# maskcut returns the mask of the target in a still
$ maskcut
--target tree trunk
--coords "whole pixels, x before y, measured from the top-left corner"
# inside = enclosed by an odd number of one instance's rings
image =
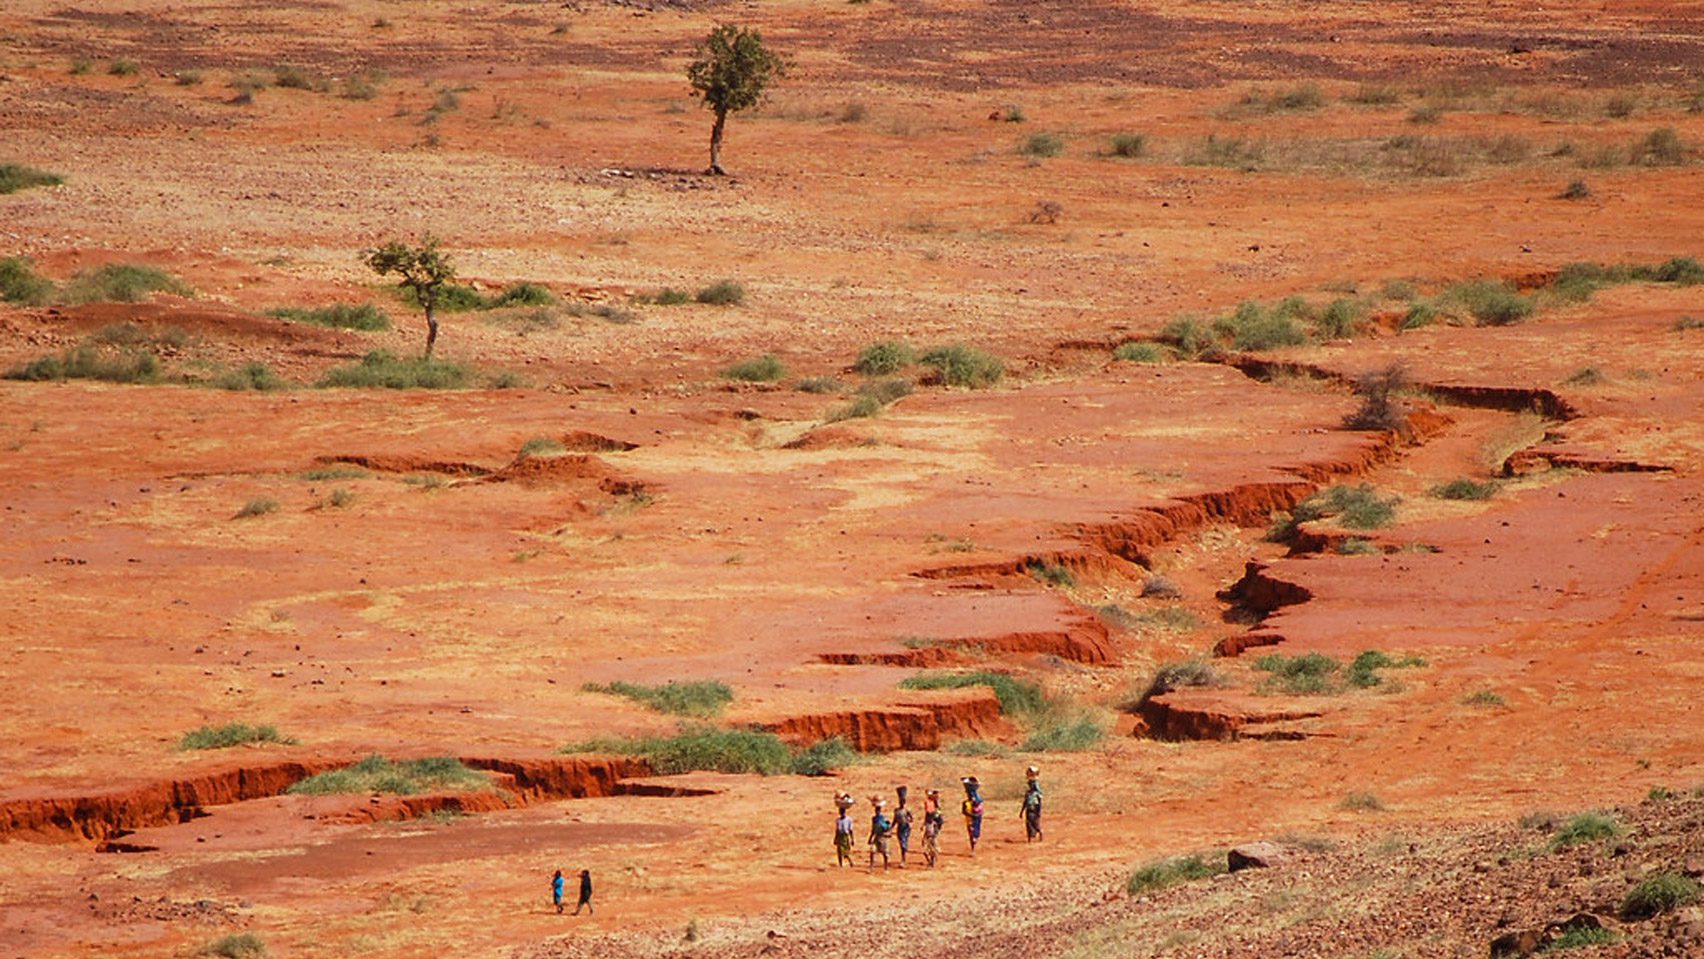
[[[428,330],[425,353],[426,360],[431,361],[435,344],[439,330],[438,323],[435,318],[433,303],[425,306],[425,314]]]
[[[711,135],[710,150],[710,166],[707,174],[719,176],[726,174],[720,164],[719,159],[727,113],[726,109],[717,109]]]

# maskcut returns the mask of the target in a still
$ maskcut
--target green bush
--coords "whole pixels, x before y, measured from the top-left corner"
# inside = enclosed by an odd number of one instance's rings
[[[900,684],[901,688],[920,690],[959,689],[983,686],[990,688],[998,699],[1003,714],[1021,719],[1038,717],[1046,711],[1048,703],[1039,684],[1017,678],[1009,674],[987,670],[957,673],[941,672],[926,672],[908,678]]]
[[[56,174],[25,165],[9,164],[0,164],[0,195],[9,194],[31,188],[55,186],[63,183],[63,178]]]
[[[1143,156],[1146,150],[1146,138],[1143,134],[1129,133],[1120,133],[1112,136],[1110,142],[1110,153],[1114,156],[1124,158],[1137,158]]]
[[[1404,316],[1399,326],[1402,331],[1411,330],[1431,325],[1436,321],[1438,312],[1435,306],[1425,302],[1417,302],[1412,304]]]
[[[1041,158],[1058,156],[1064,149],[1064,140],[1056,134],[1041,132],[1032,134],[1023,141],[1019,148],[1019,152],[1028,156]]]
[[[408,795],[424,792],[466,792],[493,788],[491,780],[484,774],[463,764],[453,756],[404,761],[393,761],[375,753],[351,766],[318,774],[295,783],[287,791],[292,794],[317,795],[355,793],[381,793]]]
[[[1613,944],[1620,938],[1614,931],[1600,926],[1591,926],[1579,925],[1567,928],[1555,939],[1540,948],[1540,952],[1549,953],[1593,946]]]
[[[911,381],[901,377],[893,377],[870,381],[860,385],[856,391],[857,397],[872,399],[885,406],[913,393],[914,387]]]
[[[90,343],[85,343],[58,355],[44,356],[7,372],[6,379],[40,381],[83,379],[117,383],[152,383],[160,380],[161,372],[159,361],[152,352],[144,349],[105,349]]]
[[[1328,305],[1321,313],[1317,322],[1319,334],[1327,338],[1338,339],[1352,338],[1358,331],[1363,318],[1363,309],[1357,301],[1346,298],[1339,298]]]
[[[501,293],[488,301],[488,308],[494,309],[498,308],[553,305],[559,302],[559,298],[547,287],[537,283],[523,282],[506,287]]]
[[[363,304],[337,304],[314,308],[293,308],[285,307],[269,310],[268,315],[278,318],[320,326],[365,331],[382,331],[391,328],[391,317],[371,303]]]
[[[1593,811],[1574,815],[1560,827],[1552,837],[1550,847],[1553,851],[1588,842],[1600,841],[1620,835],[1623,831],[1622,827],[1613,817]]]
[[[213,379],[212,383],[216,388],[232,391],[273,391],[287,388],[289,384],[262,362],[250,362],[237,369],[226,372]]]
[[[119,58],[114,60],[109,64],[107,72],[111,75],[125,77],[136,75],[141,67],[134,61],[126,58]]]
[[[1126,890],[1130,896],[1159,890],[1187,882],[1210,878],[1225,872],[1227,868],[1225,863],[1216,858],[1210,861],[1199,855],[1190,855],[1153,861],[1135,869],[1127,879]]]
[[[856,372],[866,375],[885,375],[894,373],[916,362],[916,351],[908,344],[898,341],[884,341],[869,345],[861,350],[853,366]]]
[[[302,475],[302,479],[310,481],[330,481],[367,478],[371,475],[365,470],[358,467],[343,465],[334,465],[330,466],[319,467],[305,471]]]
[[[1210,134],[1204,139],[1196,142],[1185,153],[1183,159],[1187,165],[1224,167],[1252,171],[1264,156],[1264,146],[1243,137],[1221,137],[1216,134]]]
[[[268,498],[257,498],[249,501],[235,514],[234,518],[251,518],[270,514],[277,511],[281,508],[281,504],[276,500]]]
[[[1674,257],[1656,267],[1651,276],[1656,282],[1672,283],[1684,286],[1696,285],[1704,283],[1704,264],[1692,257]]]
[[[1030,730],[1021,747],[1024,751],[1039,752],[1082,752],[1098,746],[1107,734],[1106,724],[1089,712],[1078,712],[1074,714],[1049,714],[1038,720]]]
[[[774,382],[784,378],[786,371],[783,363],[773,354],[766,354],[762,356],[738,362],[728,367],[724,372],[725,378],[748,382]]]
[[[795,756],[782,741],[772,733],[749,730],[726,730],[704,725],[683,727],[675,736],[625,739],[596,739],[566,747],[564,752],[630,755],[644,758],[658,774],[671,775],[700,770],[741,774],[775,775],[790,772]]]
[[[955,344],[931,349],[920,357],[919,363],[936,369],[945,385],[977,389],[991,387],[1000,381],[1005,371],[1003,361],[991,354],[960,344]]]
[[[206,725],[182,735],[178,745],[179,750],[200,750],[225,748],[252,743],[294,744],[295,740],[281,735],[275,726],[268,725],[252,726],[238,721],[217,727]]]
[[[880,413],[884,405],[873,396],[861,395],[853,398],[850,402],[830,409],[824,416],[825,422],[841,422],[849,419],[873,417]]]
[[[1188,358],[1195,358],[1218,347],[1215,336],[1207,326],[1197,319],[1186,317],[1172,319],[1161,331],[1158,338],[1176,348],[1181,356]]]
[[[518,455],[523,458],[528,457],[558,455],[566,452],[564,445],[557,439],[547,436],[535,436],[524,442],[519,451]]]
[[[1368,529],[1381,528],[1390,524],[1394,518],[1397,498],[1381,498],[1369,484],[1363,484],[1357,487],[1336,486],[1314,494],[1303,501],[1292,511],[1291,518],[1294,523],[1307,522],[1335,515],[1343,526],[1354,529]]]
[[[1445,299],[1466,310],[1479,324],[1497,326],[1512,324],[1528,318],[1535,311],[1535,305],[1530,298],[1519,293],[1506,283],[1498,280],[1475,280],[1454,285],[1445,292]]]
[[[1357,655],[1351,663],[1347,672],[1347,679],[1350,685],[1359,688],[1370,688],[1380,685],[1383,680],[1376,672],[1381,669],[1392,668],[1412,668],[1426,665],[1426,661],[1418,657],[1393,657],[1379,650],[1366,650]]]
[[[115,263],[78,274],[71,279],[64,290],[64,297],[69,303],[80,304],[99,302],[139,302],[150,293],[163,292],[186,297],[193,295],[193,291],[181,281],[159,268],[141,264]]]
[[[261,959],[267,955],[267,949],[262,939],[256,933],[240,933],[228,934],[210,942],[200,950],[201,954],[218,956],[224,959]]]
[[[1244,302],[1231,314],[1214,322],[1214,330],[1239,350],[1256,352],[1305,344],[1308,339],[1297,319],[1307,314],[1306,305],[1297,298],[1290,298],[1267,309],[1252,301]]]
[[[1272,675],[1262,689],[1296,695],[1321,695],[1339,692],[1335,674],[1342,668],[1338,661],[1319,653],[1308,653],[1292,657],[1277,653],[1260,656],[1253,665],[1258,669]]]
[[[730,687],[719,681],[672,681],[659,685],[647,685],[619,681],[606,684],[587,683],[582,687],[583,691],[623,696],[657,711],[681,716],[704,717],[714,716],[733,701],[734,695]]]
[[[1031,559],[1026,562],[1025,569],[1032,577],[1045,584],[1055,586],[1070,588],[1076,585],[1074,577],[1068,568],[1064,565],[1049,563],[1041,560]]]
[[[1166,362],[1169,357],[1164,348],[1153,342],[1131,341],[1120,344],[1113,352],[1114,359],[1119,361],[1152,364]]]
[[[0,300],[27,306],[37,306],[46,304],[55,292],[52,281],[35,273],[32,261],[25,256],[0,258]]]
[[[1507,701],[1503,696],[1491,690],[1479,690],[1463,698],[1462,703],[1470,707],[1493,708],[1507,706]]]
[[[488,310],[491,306],[491,302],[476,290],[469,286],[446,282],[438,288],[436,309],[443,312],[452,313]],[[414,292],[405,287],[398,286],[394,291],[399,300],[408,305],[417,305]]]
[[[367,354],[360,363],[334,367],[325,374],[318,385],[327,388],[444,389],[457,389],[466,387],[473,373],[468,367],[454,362],[422,359],[400,359],[387,351],[376,350]]]
[[[1621,907],[1622,916],[1629,919],[1645,919],[1689,905],[1700,898],[1701,890],[1699,883],[1678,873],[1665,871],[1648,877],[1637,884],[1624,897]]]
[[[1434,487],[1429,491],[1432,496],[1447,500],[1470,501],[1481,501],[1491,499],[1496,493],[1500,485],[1494,481],[1478,482],[1466,477],[1461,477],[1446,483]]]
[[[744,286],[732,280],[722,280],[700,289],[695,295],[694,299],[701,304],[721,306],[735,306],[743,304],[746,294]]]
[[[790,770],[794,775],[813,776],[824,776],[851,764],[857,760],[857,754],[843,738],[837,736],[822,740],[796,753],[792,760]]]
[[[1336,544],[1334,551],[1339,555],[1351,556],[1368,555],[1382,555],[1383,551],[1377,544],[1367,539],[1358,537],[1351,537],[1340,541]]]

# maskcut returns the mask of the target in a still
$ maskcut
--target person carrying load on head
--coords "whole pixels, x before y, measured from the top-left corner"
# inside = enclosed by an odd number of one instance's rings
[[[893,816],[894,831],[897,839],[901,856],[901,869],[906,867],[910,840],[914,818],[913,812],[907,806],[907,787],[902,785],[897,787],[898,804]]]
[[[855,824],[848,807],[841,805],[837,795],[837,806],[839,813],[836,820],[834,840],[837,858],[837,868],[855,864],[852,858],[852,847],[855,829]]]
[[[926,793],[924,808],[923,849],[925,861],[930,868],[934,868],[939,854],[939,837],[944,824],[944,817],[940,808],[940,792],[936,789],[928,789]]]
[[[1027,842],[1040,841],[1043,837],[1041,821],[1042,809],[1042,795],[1039,783],[1039,769],[1032,764],[1026,771],[1027,786],[1021,809],[1021,815],[1025,824]]]
[[[971,853],[973,857],[981,835],[984,804],[980,792],[980,785],[976,776],[971,776],[960,779],[966,795],[960,808],[965,821]]]
[[[884,872],[889,867],[889,839],[892,833],[893,823],[885,814],[886,801],[874,796],[871,800],[874,811],[871,820],[868,842],[870,849],[868,870],[873,871],[875,857],[879,854],[883,860]]]

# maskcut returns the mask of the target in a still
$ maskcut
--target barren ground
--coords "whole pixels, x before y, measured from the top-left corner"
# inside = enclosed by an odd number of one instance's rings
[[[397,3],[368,0],[250,4],[13,0],[0,9],[0,160],[55,171],[64,184],[0,196],[0,257],[24,256],[52,280],[120,261],[162,266],[196,291],[134,303],[0,305],[0,368],[10,369],[130,322],[157,340],[168,383],[0,382],[0,869],[0,956],[184,956],[227,934],[254,932],[275,956],[617,955],[1481,956],[1499,933],[1610,908],[1637,878],[1703,856],[1704,697],[1704,285],[1631,281],[1567,301],[1548,285],[1572,261],[1651,264],[1704,254],[1704,4],[924,2]],[[669,733],[677,722],[583,683],[721,679],[737,697],[717,722],[772,728],[797,745],[840,734],[866,755],[834,776],[659,775],[620,759],[555,752],[588,737]],[[440,354],[519,387],[403,391],[312,388],[325,371],[374,351],[418,352],[424,323],[360,265],[362,247],[432,231],[479,290],[539,282],[565,300],[552,308],[445,314]],[[950,816],[942,868],[873,874],[832,869],[832,795],[955,786],[968,773],[990,785],[989,841],[973,860]],[[1159,364],[1114,361],[1113,350],[1172,322],[1290,296],[1363,305],[1357,336]],[[726,179],[701,176],[709,121],[681,79],[695,40],[723,19],[758,26],[792,66],[763,108],[730,121]],[[953,389],[908,370],[916,390],[871,417],[828,421],[850,398],[858,350],[881,339],[976,346],[1007,361],[998,387]],[[923,666],[1014,670],[1107,725],[1106,739],[1082,752],[1033,752],[989,692],[900,689]],[[466,757],[506,791],[402,798],[281,795],[295,779],[372,754]],[[1283,867],[1126,898],[1124,875],[1153,858],[1278,837],[1307,850]],[[1270,692],[1253,660],[1272,651],[1349,659],[1369,648],[1424,659],[1373,688],[1311,697]],[[1520,324],[1402,326],[1407,300],[1473,278],[1506,279],[1542,304]],[[1338,482],[1398,497],[1393,524],[1366,532],[1315,522],[1289,545],[1264,538],[1273,515]],[[1416,386],[1405,433],[1342,429],[1354,377],[1398,362]],[[1517,816],[1617,806],[1627,840],[1553,852]],[[1704,955],[1698,909],[1622,924],[1607,955]],[[372,301],[397,320],[388,332],[334,330],[267,316],[273,308]],[[178,751],[184,731],[234,721],[276,724],[294,743]],[[1132,705],[1160,664],[1210,656],[1224,682]],[[597,915],[560,918],[546,900],[550,870],[594,870]],[[1016,806],[1028,763],[1042,766],[1049,807],[1046,844],[1024,844]],[[745,286],[743,305],[655,305],[643,297],[727,279]],[[261,362],[296,387],[243,393],[184,384]],[[727,366],[769,352],[787,367],[776,385],[730,381]],[[1499,484],[1485,501],[1443,500],[1431,490],[1460,476]],[[239,96],[240,80],[289,66],[310,81]],[[1636,148],[1664,127],[1679,138],[1669,157]],[[1110,155],[1118,133],[1145,135],[1142,157]],[[538,436],[562,441],[562,455],[519,455]],[[1319,103],[1271,105],[1311,82]],[[837,377],[828,395],[793,388],[807,377]],[[1181,597],[1142,595],[1159,574]]]

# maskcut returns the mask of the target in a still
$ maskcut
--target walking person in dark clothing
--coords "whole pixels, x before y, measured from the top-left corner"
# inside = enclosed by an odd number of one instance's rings
[[[960,778],[965,791],[965,798],[961,805],[961,810],[966,826],[971,856],[974,857],[977,845],[981,836],[984,811],[984,803],[980,793],[980,785],[976,776]]]
[[[909,846],[914,818],[913,813],[907,806],[907,786],[897,786],[898,805],[893,816],[894,828],[900,851],[901,868],[906,868]]]
[[[554,874],[551,885],[554,905],[558,915],[564,911],[564,905],[563,901],[565,885],[563,873],[558,869]]]
[[[1042,795],[1039,783],[1039,769],[1031,764],[1026,771],[1027,787],[1022,806],[1021,812],[1026,828],[1026,842],[1042,841],[1043,836],[1041,821],[1042,807]]]
[[[574,914],[578,915],[581,908],[585,908],[590,915],[595,913],[592,907],[593,886],[589,870],[582,870],[580,874],[580,889],[578,903]]]

